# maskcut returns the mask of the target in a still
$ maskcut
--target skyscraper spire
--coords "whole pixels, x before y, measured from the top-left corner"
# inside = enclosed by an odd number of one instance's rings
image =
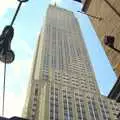
[[[54,6],[56,7],[57,5],[55,0]]]

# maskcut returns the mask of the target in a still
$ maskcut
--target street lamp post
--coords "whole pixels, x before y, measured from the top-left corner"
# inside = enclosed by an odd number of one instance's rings
[[[16,11],[14,16],[12,20],[10,25],[5,26],[5,28],[3,30],[1,35],[0,36],[0,61],[4,63],[7,63],[8,64],[13,62],[15,57],[15,55],[13,51],[11,49],[11,42],[13,38],[14,34],[14,28],[11,26],[13,25],[18,13],[23,2],[27,2],[29,0],[18,0],[19,2],[19,4]]]
[[[3,97],[2,112],[2,116],[4,116],[4,111],[5,105],[4,107],[5,93],[6,75],[6,64],[9,64],[13,62],[15,57],[15,55],[11,48],[11,42],[13,38],[14,34],[14,28],[12,27],[19,11],[22,4],[23,3],[29,1],[27,0],[18,0],[19,4],[16,11],[14,16],[12,20],[10,25],[5,26],[5,27],[2,32],[2,34],[0,36],[0,61],[4,63],[4,75],[3,90]]]

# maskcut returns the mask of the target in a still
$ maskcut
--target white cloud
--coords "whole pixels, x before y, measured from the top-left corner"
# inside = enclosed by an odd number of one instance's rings
[[[15,79],[11,80],[15,82],[16,80],[20,80],[19,79],[24,77],[24,75],[27,76],[29,74],[31,66],[31,62],[32,60],[31,58],[24,60],[17,60],[15,61],[10,65],[8,70],[6,70],[10,72],[6,75],[9,75],[11,77],[9,78],[13,78]]]
[[[21,92],[21,94],[17,95],[16,94],[11,92],[7,92],[6,94],[5,101],[5,108],[4,115],[9,118],[9,117],[16,116],[21,116],[22,111],[23,107],[23,105],[25,98],[25,92]],[[0,94],[0,105],[2,105],[2,96],[1,95],[3,94]],[[1,111],[0,113],[1,115]]]
[[[31,47],[29,45],[25,40],[21,40],[20,39],[16,40],[13,40],[12,45],[13,46],[11,46],[13,50],[15,53],[16,57],[19,56],[19,53],[16,52],[20,52],[21,55],[22,53],[22,56],[28,56],[26,57],[30,56],[30,58],[33,54],[33,51]],[[18,43],[18,41],[19,41],[19,42]]]
[[[29,60],[20,60],[16,61],[10,66],[8,66],[7,71],[8,73],[6,79],[6,86],[5,103],[5,115],[6,117],[17,116],[21,116],[21,115],[23,108],[25,100],[27,87],[27,83],[28,83],[31,65],[31,59],[27,59]],[[1,84],[0,95],[0,113],[1,115],[2,105],[2,86]],[[3,81],[3,76],[1,73],[0,80]],[[1,68],[1,63],[0,66]],[[2,68],[3,70],[3,67]]]
[[[4,64],[0,62],[0,76],[1,76],[3,71],[4,65]]]
[[[0,16],[3,16],[6,12],[8,8],[16,8],[17,6],[17,0],[0,0]]]
[[[21,116],[22,111],[25,100],[26,95],[27,85],[29,79],[31,67],[31,63],[32,59],[33,51],[27,42],[23,40],[20,40],[20,38],[19,38],[19,42],[15,40],[12,43],[12,48],[15,52],[16,57],[14,62],[12,64],[8,65],[7,66],[6,86],[5,106],[5,115],[6,117],[17,116]],[[12,8],[14,9],[16,8],[18,3],[17,0],[0,0],[0,17],[4,15],[5,15],[6,11],[7,13],[8,8]],[[3,82],[4,64],[0,62],[0,114],[1,116],[2,104],[2,96]],[[21,58],[16,58],[20,56],[21,53]],[[25,60],[24,58],[25,56]]]
[[[8,65],[7,66],[6,86],[6,90],[5,105],[5,115],[6,117],[17,116],[21,116],[22,110],[25,100],[25,96],[27,88],[27,84],[29,79],[31,67],[32,57],[32,50],[29,46],[29,45],[26,41],[22,40],[18,43],[17,41],[14,41],[14,51],[18,51],[18,52],[15,53],[17,57],[19,50],[18,49],[22,50],[22,56],[26,56],[28,55],[30,56],[25,58],[27,59],[21,58],[17,59],[17,58],[15,60],[12,64]],[[4,64],[0,62],[0,113],[1,115],[2,103],[2,92],[3,80]],[[19,46],[19,45],[23,47],[22,48],[20,47]]]

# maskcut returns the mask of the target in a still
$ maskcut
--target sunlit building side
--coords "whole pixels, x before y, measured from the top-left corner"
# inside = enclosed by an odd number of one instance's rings
[[[36,52],[34,58],[32,71],[28,89],[27,97],[25,102],[25,106],[23,112],[23,116],[32,120],[115,120],[120,108],[120,104],[117,103],[113,100],[111,100],[106,97],[101,95],[97,84],[92,66],[89,57],[80,29],[78,22],[73,13],[67,10],[51,5],[50,5],[47,11],[45,22],[42,29],[38,40]]]

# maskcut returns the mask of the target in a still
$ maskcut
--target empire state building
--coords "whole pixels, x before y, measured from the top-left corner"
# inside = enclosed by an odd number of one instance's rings
[[[52,5],[49,6],[43,27],[40,33],[36,49],[36,54],[35,52],[32,71],[28,89],[27,95],[23,112],[23,116],[31,120],[117,120],[117,117],[116,117],[120,110],[120,105],[113,100],[111,100],[104,96],[100,94],[98,86],[95,77],[94,73],[89,57],[82,35],[80,29],[78,22],[73,13],[65,9],[60,8]]]

